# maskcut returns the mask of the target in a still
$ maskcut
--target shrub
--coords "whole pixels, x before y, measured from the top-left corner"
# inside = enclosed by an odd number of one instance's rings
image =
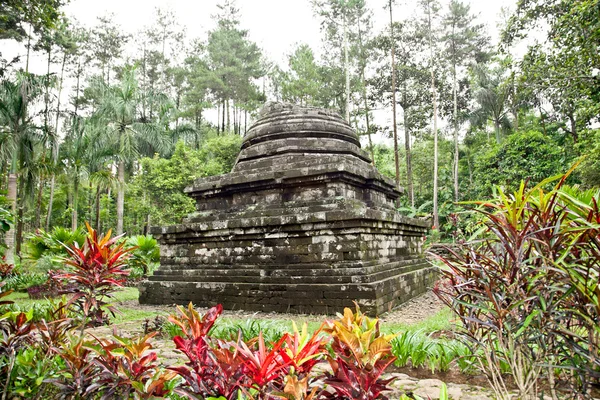
[[[108,304],[105,300],[113,297],[113,293],[117,287],[123,286],[124,278],[129,273],[124,269],[126,261],[132,248],[124,249],[124,243],[116,244],[119,237],[111,238],[110,230],[104,237],[99,238],[96,231],[86,223],[88,234],[85,244],[82,249],[76,244],[67,248],[70,257],[64,260],[66,265],[72,267],[72,270],[63,270],[50,273],[51,279],[60,282],[64,280],[75,285],[73,289],[67,291],[72,294],[66,307],[73,307],[84,319],[84,325],[89,324],[96,326],[107,322],[103,307],[107,308],[114,316],[116,309]]]
[[[7,257],[3,256],[0,259],[0,281],[4,280],[11,277],[13,275],[15,268],[14,264],[10,264],[6,262],[6,258]]]
[[[15,291],[22,292],[27,291],[28,288],[39,285],[42,285],[47,282],[48,278],[47,274],[45,272],[44,274],[28,272],[24,272],[22,273],[14,274],[5,280],[6,290],[11,289]]]
[[[500,198],[494,201],[477,203],[485,207],[485,235],[474,241],[457,245],[455,249],[447,248],[447,256],[438,256],[448,268],[441,271],[452,283],[450,289],[438,288],[436,292],[460,317],[464,327],[463,338],[478,356],[478,362],[500,399],[509,397],[503,374],[507,369],[513,377],[521,398],[537,397],[539,379],[545,367],[550,366],[547,377],[553,383],[555,373],[570,374],[578,394],[586,394],[590,378],[600,376],[600,361],[597,356],[600,349],[600,291],[599,286],[600,264],[600,214],[598,207],[600,192],[583,192],[564,186],[565,175],[554,188],[547,193],[543,188],[553,180],[547,180],[528,190],[524,183],[510,197],[499,190]]]
[[[332,373],[326,372],[326,378],[324,382],[333,390],[321,393],[323,397],[333,399],[359,400],[382,399],[386,398],[382,393],[391,389],[387,386],[394,378],[383,380],[381,376],[389,365],[395,361],[391,351],[390,341],[395,335],[381,335],[379,328],[379,321],[364,316],[357,305],[354,314],[348,307],[337,321],[326,321],[323,331],[330,334],[333,340],[331,346],[332,352],[328,357],[328,361],[332,369]]]
[[[63,258],[69,255],[67,248],[74,246],[81,247],[84,245],[86,236],[84,232],[80,230],[72,231],[68,228],[56,227],[50,232],[45,232],[44,230],[38,229],[35,233],[28,236],[24,244],[24,261],[37,272],[43,272],[61,267]]]
[[[127,246],[134,248],[128,261],[127,264],[130,269],[130,276],[135,277],[145,277],[154,270],[151,267],[160,261],[160,250],[157,241],[150,236],[139,235],[131,237],[127,240]]]

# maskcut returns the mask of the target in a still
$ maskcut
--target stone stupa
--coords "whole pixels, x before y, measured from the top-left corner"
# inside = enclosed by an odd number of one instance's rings
[[[210,306],[220,303],[227,309],[282,312],[331,314],[357,302],[363,311],[371,315],[380,314],[425,291],[435,277],[435,270],[422,256],[422,239],[428,228],[428,222],[403,217],[394,208],[400,193],[392,180],[381,175],[373,165],[367,153],[361,149],[357,134],[338,114],[327,110],[269,102],[244,138],[240,153],[231,173],[198,180],[184,191],[197,201],[197,211],[185,218],[177,225],[153,228],[152,233],[159,239],[161,247],[161,264],[158,271],[140,286],[140,303],[156,304],[193,303],[200,306]]]

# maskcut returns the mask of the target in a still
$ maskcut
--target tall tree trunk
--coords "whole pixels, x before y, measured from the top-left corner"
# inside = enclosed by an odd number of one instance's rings
[[[434,148],[434,160],[433,183],[434,186],[433,191],[433,217],[434,221],[433,223],[436,229],[439,229],[439,222],[438,199],[438,142],[437,119],[437,101],[436,96],[437,96],[433,66],[432,65],[431,71],[432,87],[433,109],[433,126]]]
[[[147,122],[146,115],[146,95],[147,89],[146,84],[147,86],[146,79],[146,44],[145,39],[142,45],[143,46],[142,65],[142,85],[143,89],[141,92],[142,99],[141,103],[142,107],[142,119]]]
[[[222,126],[221,133],[224,134],[225,132],[225,125],[226,103],[224,98],[223,97],[222,104],[222,116],[221,114],[222,122]]]
[[[412,208],[415,206],[413,182],[412,163],[412,159],[410,137],[410,132],[408,119],[407,106],[403,111],[403,116],[405,136],[405,149],[406,155],[407,177],[407,186],[410,203]]]
[[[54,131],[53,140],[53,167],[51,180],[50,191],[45,228],[47,232],[50,227],[55,188],[55,176],[58,163],[59,145],[58,130],[60,115],[61,96],[63,85],[64,73],[67,55],[65,51],[63,55],[57,100],[57,107]]]
[[[29,24],[28,37],[26,48],[27,48],[26,57],[26,61],[25,72],[28,73],[29,71],[30,52],[31,48],[31,38],[32,24]]]
[[[101,192],[99,184],[96,188],[95,203],[95,223],[94,225],[97,232],[100,232],[101,229],[100,224],[100,208]]]
[[[72,213],[71,230],[73,231],[77,230],[78,224],[78,211],[79,189],[79,179],[78,177],[79,171],[76,170],[76,175],[73,181],[73,196],[72,209],[73,209]]]
[[[361,75],[362,93],[365,115],[366,128],[369,142],[369,146],[372,160],[372,165],[375,165],[374,152],[370,124],[370,110],[368,104],[368,100],[367,95],[365,74],[366,64],[366,60],[361,60]],[[364,45],[362,37],[362,31],[359,17],[358,22],[358,33],[359,45],[361,49],[361,53],[363,56]]]
[[[42,202],[44,182],[45,181],[43,172],[42,174],[41,172],[39,179],[38,186],[38,190],[36,204],[36,212],[35,216],[34,229],[37,229],[41,227]]]
[[[118,181],[117,204],[117,221],[116,234],[119,235],[123,233],[123,228],[124,206],[124,199],[125,185],[124,181],[125,173],[125,164],[122,160],[118,162],[117,172],[118,174]]]
[[[500,125],[500,121],[497,119],[494,120],[495,134],[497,143],[500,144],[501,142],[501,136]]]
[[[429,35],[430,58],[431,86],[432,96],[433,118],[434,157],[433,186],[433,224],[435,229],[439,229],[438,193],[438,142],[437,119],[437,94],[435,82],[434,62],[433,38],[431,8],[428,3],[427,8]]]
[[[23,215],[24,217],[25,199],[25,183],[24,181],[25,179],[23,174],[21,174],[18,179],[17,200],[17,226],[15,242],[15,255],[20,256],[21,252],[22,243],[24,226]],[[23,171],[24,166],[21,162],[19,170]]]
[[[454,201],[457,202],[459,201],[459,180],[458,176],[459,152],[458,133],[459,129],[458,122],[458,102],[457,95],[458,87],[456,69],[456,61],[453,64],[453,103],[454,131],[454,163],[453,167],[454,189]]]
[[[16,215],[17,193],[17,177],[16,167],[11,169],[8,179],[8,190],[7,197],[10,204],[12,216]],[[9,229],[5,236],[5,243],[7,247],[6,254],[6,262],[10,264],[14,264],[15,244],[15,229],[14,224],[11,224]]]
[[[233,126],[234,134],[237,134],[237,106],[235,103],[235,101],[233,101]]]
[[[227,121],[227,125],[226,125],[228,134],[231,130],[231,126],[230,111],[230,106],[229,99],[226,99],[226,108],[227,114],[226,112]]]
[[[346,100],[345,109],[346,122],[350,124],[350,79],[348,46],[347,19],[346,14],[346,10],[343,10],[343,35],[344,57],[345,79],[345,96]]]
[[[88,181],[87,201],[87,205],[85,215],[85,221],[91,223],[92,219],[93,211],[93,203],[94,199],[93,194],[93,185],[91,180]]]
[[[399,188],[399,157],[398,150],[397,127],[396,100],[396,78],[395,55],[395,45],[393,23],[393,13],[392,0],[389,0],[390,16],[390,26],[391,48],[391,58],[392,80],[392,100],[393,122],[393,129],[394,151],[395,169],[395,173],[396,187]]]
[[[247,130],[247,110],[245,107],[244,112],[244,135],[246,134]]]
[[[220,134],[221,127],[220,129],[221,123],[221,103],[217,101],[217,134]]]

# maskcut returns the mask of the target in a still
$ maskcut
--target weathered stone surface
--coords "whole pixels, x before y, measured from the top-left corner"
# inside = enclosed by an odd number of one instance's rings
[[[401,193],[390,179],[384,177],[371,165],[368,154],[362,150],[356,134],[337,114],[324,110],[271,103],[264,108],[261,116],[245,136],[240,154],[231,173],[199,180],[185,190],[197,203],[197,211],[182,220],[180,224],[152,229],[161,242],[161,266],[150,279],[140,286],[140,302],[158,304],[193,302],[206,307],[221,302],[224,307],[247,310],[331,314],[356,301],[367,313],[380,314],[425,291],[436,273],[421,256],[421,239],[428,229],[425,222],[406,218],[396,213],[394,205]]]

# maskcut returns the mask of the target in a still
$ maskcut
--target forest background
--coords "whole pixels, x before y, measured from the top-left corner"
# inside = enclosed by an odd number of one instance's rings
[[[322,49],[298,42],[280,62],[282,54],[265,54],[242,24],[240,11],[234,0],[219,0],[212,24],[202,37],[188,37],[178,15],[166,8],[157,8],[147,27],[134,35],[126,34],[111,15],[101,16],[93,26],[82,26],[63,12],[67,4],[61,0],[6,0],[0,9],[0,225],[8,259],[21,254],[23,241],[33,233],[62,226],[77,230],[86,220],[101,232],[111,228],[131,235],[146,233],[149,226],[174,223],[195,209],[182,190],[195,179],[230,171],[244,135],[265,101],[272,100],[336,109],[356,129],[378,168],[406,190],[399,210],[410,216],[431,217],[435,234],[450,240],[473,229],[475,224],[458,202],[490,197],[497,186],[510,190],[523,179],[536,183],[581,162],[570,182],[588,188],[600,186],[600,132],[597,128],[600,108],[599,4],[598,0],[518,0],[510,10],[504,10],[493,36],[466,2],[455,0],[418,0],[412,8],[384,0],[313,0],[310,5],[321,28]],[[45,61],[44,73],[33,73],[30,64],[34,56]],[[387,23],[374,23],[374,10],[386,9]],[[6,49],[23,49],[14,57]]]

